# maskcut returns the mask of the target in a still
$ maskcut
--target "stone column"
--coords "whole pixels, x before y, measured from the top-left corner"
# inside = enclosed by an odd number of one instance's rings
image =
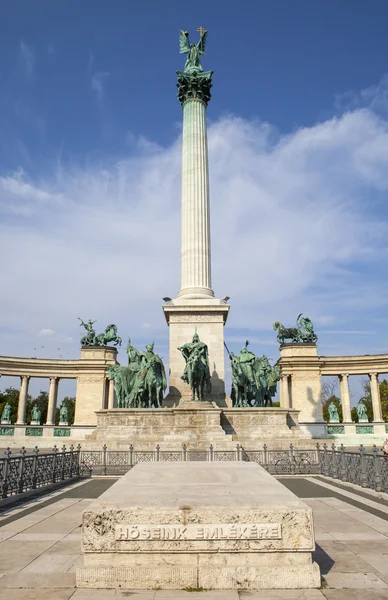
[[[57,404],[58,389],[59,377],[50,377],[50,382],[49,395],[48,406],[46,426],[53,426],[55,423],[55,412]]]
[[[350,402],[349,384],[348,380],[349,374],[339,374],[340,385],[341,403],[342,403],[343,421],[345,423],[350,423],[352,422]]]
[[[183,110],[182,159],[182,205],[181,228],[181,289],[178,296],[185,298],[211,298],[215,296],[211,286],[210,214],[209,197],[208,151],[207,145],[206,112],[207,103],[198,89],[198,80],[190,78],[189,83],[191,93],[197,94],[197,98],[184,95],[181,99]]]
[[[114,407],[115,390],[114,389],[114,381],[112,378],[110,381],[109,379],[108,398],[108,409],[113,409]]]
[[[28,394],[29,376],[23,375],[21,378],[21,385],[19,395],[18,411],[17,420],[16,424],[21,425],[25,425],[26,408],[27,398]]]
[[[285,408],[286,409],[290,408],[290,404],[289,381],[289,375],[287,374],[282,374],[281,376],[280,395],[280,404],[281,408]]]
[[[370,382],[371,393],[373,412],[373,422],[383,422],[382,415],[380,397],[380,391],[379,389],[378,374],[376,373],[369,374]]]

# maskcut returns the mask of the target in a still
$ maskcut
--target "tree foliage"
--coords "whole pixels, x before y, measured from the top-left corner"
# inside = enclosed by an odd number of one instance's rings
[[[17,417],[18,406],[19,396],[19,390],[13,387],[8,387],[4,392],[0,392],[0,417],[7,403],[11,405],[11,422],[12,424],[16,423]]]
[[[61,406],[65,405],[67,407],[68,413],[68,424],[71,425],[74,423],[75,407],[75,397],[69,397],[65,396],[63,400]],[[60,420],[60,407],[56,407],[55,421],[55,425],[58,425]]]
[[[41,390],[39,394],[36,398],[32,398],[31,395],[27,395],[26,412],[26,416],[25,421],[28,425],[31,421],[31,415],[33,407],[36,403],[41,413],[41,424],[43,425],[47,422],[48,401],[49,395],[47,391]],[[10,387],[0,393],[0,418],[7,403],[11,405],[11,424],[15,424],[17,420],[18,405],[19,399],[19,389],[12,387]],[[68,420],[70,426],[74,423],[75,405],[75,397],[65,397],[61,403],[66,405],[68,410]],[[60,408],[57,406],[55,416],[55,424],[59,425],[59,414]]]
[[[47,419],[48,399],[49,395],[47,391],[41,390],[38,396],[33,399],[30,397],[27,402],[26,413],[26,423],[31,423],[31,415],[33,407],[36,404],[41,412],[41,420],[40,422],[42,425],[46,423]]]
[[[370,383],[369,379],[364,379],[362,382],[363,390],[363,394],[359,401],[361,401],[365,404],[367,412],[368,419],[369,423],[373,421],[373,409],[371,391]],[[384,378],[379,384],[381,407],[382,413],[382,417],[385,422],[388,422],[388,380]],[[355,406],[351,412],[353,421],[358,422],[358,418]]]

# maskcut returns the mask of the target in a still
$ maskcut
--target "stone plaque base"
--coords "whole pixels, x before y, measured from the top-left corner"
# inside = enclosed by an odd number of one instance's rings
[[[152,589],[244,589],[315,588],[321,586],[319,566],[312,561],[312,552],[315,548],[312,515],[311,509],[258,465],[249,463],[211,463],[157,463],[137,465],[94,502],[83,515],[82,547],[84,554],[84,568],[77,570],[77,586],[89,588]]]

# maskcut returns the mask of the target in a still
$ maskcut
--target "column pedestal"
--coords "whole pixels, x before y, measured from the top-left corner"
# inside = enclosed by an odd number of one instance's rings
[[[323,418],[321,395],[321,378],[319,360],[317,354],[317,348],[316,344],[310,343],[290,343],[280,345],[280,356],[281,354],[280,364],[283,372],[291,373],[291,405],[293,409],[301,410],[298,417],[301,430],[312,435],[315,438],[326,437],[326,424]]]
[[[212,387],[211,394],[205,394],[205,401],[214,402],[220,407],[231,406],[231,399],[227,398],[225,390],[224,350],[224,327],[230,307],[216,299],[175,299],[173,304],[164,305],[163,309],[169,328],[170,359],[169,368],[169,393],[163,404],[170,407],[190,403],[194,408],[198,408],[199,402],[191,402],[191,388],[181,379],[185,366],[185,361],[178,347],[191,340],[196,329],[202,343],[207,344],[209,353],[209,363]]]
[[[75,415],[74,426],[96,425],[96,416],[95,412],[104,408],[106,389],[106,369],[109,364],[116,364],[117,348],[106,346],[92,346],[81,348],[81,361],[88,361],[90,366],[90,373],[81,375],[77,379]]]

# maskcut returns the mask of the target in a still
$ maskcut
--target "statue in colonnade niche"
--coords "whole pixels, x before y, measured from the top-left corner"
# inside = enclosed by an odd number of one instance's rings
[[[130,339],[127,346],[128,362],[128,366],[112,365],[108,365],[108,372],[109,378],[114,380],[118,408],[150,408],[154,407],[161,408],[164,393],[167,387],[167,383],[164,366],[161,357],[154,353],[154,343],[147,344],[145,352],[141,353],[132,345]]]
[[[232,374],[232,385],[231,396],[234,407],[246,407],[253,406],[257,407],[272,406],[272,397],[276,394],[277,382],[280,377],[280,365],[271,366],[268,359],[265,355],[258,357],[248,349],[249,341],[247,340],[244,347],[241,350],[238,356],[228,350],[225,343],[231,362]]]
[[[7,402],[4,407],[1,418],[1,423],[4,424],[10,424],[11,422],[11,413],[12,409],[11,405]]]
[[[41,419],[41,412],[37,404],[36,403],[33,407],[31,414],[31,423],[38,424],[40,425]]]
[[[317,343],[318,338],[314,331],[312,322],[308,317],[304,317],[302,312],[298,317],[296,323],[297,327],[288,328],[284,327],[282,323],[278,322],[273,323],[273,329],[278,332],[277,335],[277,340],[280,344],[284,344],[286,340],[290,340],[291,343]]]
[[[195,330],[192,341],[184,344],[177,349],[181,351],[186,363],[184,373],[180,378],[189,385],[192,391],[192,401],[196,400],[201,401],[204,399],[204,389],[206,384],[206,393],[211,394],[211,383],[209,363],[208,352],[208,347],[205,343],[201,342],[198,334]]]
[[[328,407],[329,417],[329,422],[339,422],[339,416],[337,407],[335,403],[333,402],[331,402]]]
[[[365,404],[361,401],[360,400],[356,407],[356,410],[359,422],[368,422],[368,418],[367,411]]]
[[[63,425],[67,426],[68,424],[68,410],[66,405],[62,404],[60,408],[60,416],[59,425]]]
[[[81,321],[80,326],[84,327],[86,331],[86,335],[81,338],[81,347],[94,346],[106,346],[108,343],[113,342],[115,346],[122,344],[122,339],[117,333],[117,327],[115,324],[111,324],[106,327],[104,332],[97,335],[93,327],[93,326],[96,321],[89,320],[86,324],[82,319],[78,318]]]

